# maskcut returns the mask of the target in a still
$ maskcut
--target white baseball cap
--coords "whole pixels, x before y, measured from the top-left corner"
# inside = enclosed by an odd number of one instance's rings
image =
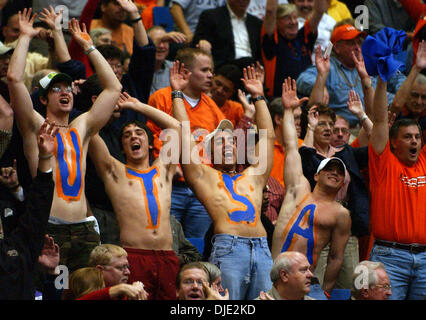
[[[321,161],[317,169],[317,172],[315,173],[318,173],[323,169],[332,161],[339,163],[343,169],[346,175],[346,167],[344,163],[340,158],[336,157],[332,157],[330,158],[326,158]]]

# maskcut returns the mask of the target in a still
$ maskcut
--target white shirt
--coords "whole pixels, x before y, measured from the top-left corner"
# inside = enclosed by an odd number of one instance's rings
[[[265,13],[266,9],[266,4],[267,0],[250,0],[250,3],[247,9],[247,13],[248,13],[257,17],[262,20],[264,20]],[[278,4],[287,4],[289,0],[278,0]]]
[[[232,28],[234,40],[235,50],[235,59],[243,57],[251,57],[252,55],[249,38],[247,29],[245,23],[246,18],[248,14],[246,12],[242,18],[238,18],[233,12],[227,2],[226,4],[227,8],[230,14]]]

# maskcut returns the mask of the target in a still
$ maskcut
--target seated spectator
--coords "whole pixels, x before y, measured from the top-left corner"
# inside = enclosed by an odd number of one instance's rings
[[[310,291],[310,287],[313,276],[312,272],[310,270],[310,265],[306,257],[302,253],[293,251],[288,251],[280,254],[275,260],[270,272],[271,280],[273,284],[272,288],[267,292],[261,291],[259,297],[255,300],[315,300],[315,299],[307,295]]]
[[[208,1],[186,0],[170,0],[170,12],[173,18],[175,24],[178,30],[184,34],[185,34],[187,43],[191,43],[192,42],[199,18],[202,12],[209,9],[214,9],[220,7],[224,5],[226,0]]]
[[[352,277],[351,300],[387,300],[392,294],[390,282],[383,263],[370,261],[362,261],[356,267]]]
[[[100,46],[101,45],[111,45],[112,43],[112,35],[110,30],[105,28],[95,28],[91,30],[89,34],[92,39],[95,46],[96,47]]]
[[[225,296],[221,296],[216,288],[209,287],[209,272],[203,264],[199,262],[195,262],[184,265],[176,277],[176,294],[177,300],[228,300],[229,297],[227,289],[225,291]]]
[[[146,300],[146,295],[142,283],[136,282],[131,285],[122,283],[109,287],[105,287],[105,284],[102,271],[97,268],[90,267],[86,267],[75,270],[70,276],[69,281],[69,289],[66,289],[63,294],[63,300],[125,300],[129,299],[134,300]]]
[[[225,293],[225,291],[222,285],[221,270],[215,265],[211,263],[203,261],[199,262],[204,265],[204,266],[208,272],[209,278],[209,283],[208,281],[209,286],[217,290],[220,294]]]
[[[259,41],[262,21],[256,17],[246,12],[250,0],[227,0],[224,6],[203,11],[200,16],[193,40],[193,45],[212,53],[215,67],[219,67],[221,65],[243,57],[250,57],[255,61],[260,61],[261,54]]]
[[[328,4],[326,0],[315,0],[315,5],[312,14],[303,27],[299,31],[297,19],[297,9],[295,5],[291,4],[277,5],[277,0],[268,0],[261,35],[262,56],[265,65],[266,85],[268,97],[280,97],[282,90],[282,82],[288,77],[296,79],[306,68],[312,65],[311,57],[316,39],[318,34],[318,26],[323,14],[328,9]]]

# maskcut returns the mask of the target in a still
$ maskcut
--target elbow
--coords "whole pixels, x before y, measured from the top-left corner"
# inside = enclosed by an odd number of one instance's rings
[[[19,77],[19,76],[14,70],[9,67],[8,69],[6,78],[8,83],[17,83],[21,81],[21,77]]]

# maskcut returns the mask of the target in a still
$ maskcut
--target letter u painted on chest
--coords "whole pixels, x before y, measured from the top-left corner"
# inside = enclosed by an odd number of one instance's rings
[[[315,213],[316,205],[312,204],[308,204],[302,209],[297,217],[296,221],[293,224],[294,219],[292,218],[286,228],[284,232],[287,236],[283,246],[281,252],[290,251],[296,234],[302,237],[307,239],[307,253],[306,251],[307,258],[310,264],[314,264],[314,256],[315,238],[314,225]],[[302,223],[308,227],[302,228],[301,225],[302,219],[307,220],[307,223]],[[291,226],[291,228],[287,234],[287,229]]]
[[[81,141],[76,129],[73,128],[64,134],[59,132],[57,133],[55,141],[56,165],[56,188],[58,196],[66,201],[78,201],[80,198],[83,185],[82,167],[81,166],[82,152]],[[71,163],[68,156],[69,152]]]
[[[255,225],[256,221],[256,208],[249,197],[237,193],[236,188],[236,181],[244,176],[240,174],[232,177],[229,175],[221,173],[219,178],[222,180],[219,184],[225,191],[230,201],[240,206],[236,208],[228,211],[228,221],[232,223],[246,223],[250,225]]]
[[[154,166],[146,171],[134,170],[126,167],[126,176],[130,179],[135,179],[139,181],[141,185],[143,192],[143,196],[145,203],[146,212],[148,220],[148,224],[147,229],[159,229],[161,211],[158,198],[158,192],[156,184],[155,185],[154,180],[159,174],[158,168]]]

